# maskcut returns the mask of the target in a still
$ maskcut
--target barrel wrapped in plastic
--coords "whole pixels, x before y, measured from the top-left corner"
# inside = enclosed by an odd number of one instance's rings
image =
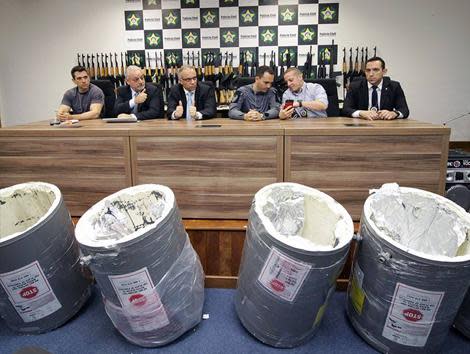
[[[439,351],[447,335],[468,288],[470,283],[470,216],[461,207],[441,196],[417,189],[401,187],[393,183],[384,185],[369,196],[365,203],[361,220],[359,244],[348,289],[348,300],[347,311],[349,319],[358,333],[370,344],[378,350],[385,353],[433,353]]]
[[[465,298],[460,308],[456,318],[454,322],[454,327],[464,335],[468,338],[470,339],[470,289],[469,289]]]
[[[0,189],[0,314],[10,328],[18,332],[31,333],[41,333],[57,328],[77,313],[90,296],[90,280],[84,275],[80,262],[78,245],[74,237],[73,224],[59,189],[51,184],[40,182],[31,182]]]
[[[329,196],[315,189],[293,183],[276,183],[265,187],[256,193],[251,207],[241,263],[235,301],[236,310],[242,323],[247,330],[262,342],[275,347],[295,347],[309,340],[318,329],[329,299],[335,288],[337,278],[347,257],[350,243],[353,235],[353,223],[346,210]]]
[[[154,347],[164,345],[174,340],[199,323],[201,319],[204,296],[204,274],[198,257],[194,250],[184,229],[173,192],[167,187],[161,185],[147,184],[124,189],[100,201],[85,213],[79,221],[76,228],[76,237],[84,255],[84,261],[88,263],[101,290],[107,314],[118,331],[129,341],[144,347]]]

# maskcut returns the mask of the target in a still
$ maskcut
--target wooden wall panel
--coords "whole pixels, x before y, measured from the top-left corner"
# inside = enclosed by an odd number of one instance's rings
[[[73,216],[80,216],[95,203],[106,196],[131,185],[131,176],[129,150],[129,138],[125,137],[20,137],[0,137],[0,188],[31,181],[40,181],[47,182],[57,185],[63,193],[66,204]]]
[[[399,135],[391,136],[372,135],[358,136],[335,135],[325,136],[307,135],[297,136],[286,136],[286,148],[285,155],[290,157],[285,159],[285,180],[304,184],[319,189],[333,197],[346,208],[354,220],[359,220],[363,204],[369,193],[369,189],[379,188],[383,183],[396,182],[400,185],[424,189],[436,193],[443,193],[442,184],[443,177],[442,164],[447,158],[447,154],[442,151],[446,141],[446,135],[413,135],[403,136]]]
[[[246,219],[253,196],[261,188],[268,184],[283,181],[283,140],[281,136],[176,136],[156,137],[131,137],[132,155],[135,184],[154,183],[168,185],[175,193],[178,205],[184,218]]]

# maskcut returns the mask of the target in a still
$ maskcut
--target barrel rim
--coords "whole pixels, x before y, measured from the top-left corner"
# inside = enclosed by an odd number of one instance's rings
[[[161,222],[165,220],[171,212],[175,204],[175,197],[173,192],[169,187],[158,184],[140,184],[142,185],[133,186],[120,190],[102,199],[96,203],[83,214],[76,225],[75,230],[75,237],[79,244],[94,249],[107,249],[133,241],[146,234],[151,230],[156,228]],[[98,212],[102,210],[106,201],[114,199],[123,194],[129,194],[142,192],[146,191],[157,191],[163,193],[166,199],[164,211],[158,220],[151,224],[139,230],[129,234],[122,238],[118,239],[92,241],[89,235],[94,233],[89,221]]]
[[[370,220],[371,212],[371,203],[381,190],[376,190],[371,193],[364,203],[363,214],[362,213],[361,223],[364,221],[367,226],[376,234],[373,236],[378,236],[381,240],[399,250],[410,254],[424,261],[433,261],[441,263],[464,263],[470,261],[470,253],[466,255],[451,257],[443,255],[432,255],[406,247],[388,236],[375,225],[375,223]],[[427,191],[410,187],[403,187],[399,186],[399,191],[407,193],[417,193],[429,197],[433,197],[463,218],[468,220],[470,225],[470,215],[461,207],[452,201],[440,195]],[[467,237],[470,230],[467,231]]]
[[[315,188],[292,182],[280,182],[267,185],[259,190],[255,195],[253,200],[255,213],[263,223],[269,235],[283,245],[287,246],[297,251],[312,253],[325,253],[335,252],[342,249],[350,244],[354,234],[354,227],[352,219],[346,209],[329,195]],[[289,239],[285,237],[275,229],[272,223],[264,214],[261,209],[261,203],[257,203],[257,200],[267,193],[268,190],[283,186],[289,187],[319,198],[326,203],[331,210],[336,213],[339,214],[346,226],[346,231],[344,236],[342,234],[337,245],[329,248],[318,246],[310,248],[301,247],[293,242],[289,242]]]
[[[9,235],[0,238],[0,247],[8,245],[28,235],[35,230],[47,220],[54,212],[56,210],[62,199],[62,194],[59,188],[55,185],[50,183],[39,181],[32,181],[14,185],[0,189],[0,196],[7,196],[7,194],[11,194],[20,189],[24,189],[26,187],[36,187],[43,188],[44,190],[48,189],[54,193],[55,198],[48,210],[38,220],[38,221],[23,231],[19,231]]]

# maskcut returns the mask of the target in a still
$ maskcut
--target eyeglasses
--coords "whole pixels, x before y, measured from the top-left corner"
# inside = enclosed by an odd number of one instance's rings
[[[185,82],[187,82],[196,81],[197,79],[197,77],[192,77],[188,78],[182,78],[181,80]]]

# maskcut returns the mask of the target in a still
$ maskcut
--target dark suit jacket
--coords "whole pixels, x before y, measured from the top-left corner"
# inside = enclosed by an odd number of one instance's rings
[[[145,87],[147,95],[147,99],[142,103],[138,105],[138,112],[134,115],[140,120],[159,118],[164,118],[164,109],[163,94],[161,88],[146,82]],[[117,92],[117,98],[114,107],[114,115],[116,116],[122,113],[132,114],[132,110],[129,106],[129,101],[132,97],[132,92],[129,85],[118,87]]]
[[[409,111],[405,96],[399,82],[390,80],[390,77],[384,77],[381,93],[380,104],[380,109],[390,110],[388,111],[396,110],[402,113],[404,118],[409,117]],[[369,104],[369,98],[367,80],[365,79],[359,79],[361,80],[356,80],[351,83],[345,100],[343,106],[342,115],[350,117],[357,110],[368,110]]]
[[[216,113],[216,107],[215,94],[213,86],[211,85],[200,82],[198,82],[195,93],[195,104],[197,111],[202,114],[202,119],[206,119],[213,118]],[[170,120],[172,115],[181,100],[184,110],[182,118],[186,117],[186,96],[182,85],[179,84],[172,87],[169,94],[168,99],[167,116]]]

